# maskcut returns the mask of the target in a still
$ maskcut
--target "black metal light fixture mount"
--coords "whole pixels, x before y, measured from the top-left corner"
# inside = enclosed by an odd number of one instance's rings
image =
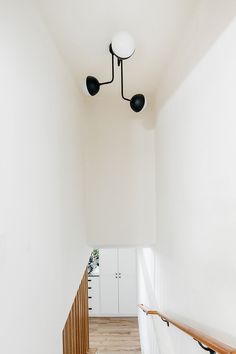
[[[91,76],[87,76],[85,83],[85,92],[91,96],[95,96],[100,90],[100,86],[109,84],[114,81],[114,57],[116,57],[118,66],[121,68],[121,97],[125,100],[130,102],[131,109],[135,112],[141,112],[145,108],[146,104],[146,97],[142,94],[135,94],[131,99],[124,97],[124,86],[123,82],[124,80],[123,65],[123,61],[131,57],[135,51],[135,45],[132,37],[126,32],[122,31],[113,37],[112,41],[109,47],[109,50],[112,57],[112,77],[110,81],[103,82],[99,82],[95,77]]]

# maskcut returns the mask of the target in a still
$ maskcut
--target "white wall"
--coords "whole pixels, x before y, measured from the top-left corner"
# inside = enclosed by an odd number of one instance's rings
[[[164,66],[157,90],[157,95],[158,107],[161,108],[163,104],[178,87],[181,83],[193,69],[205,54],[212,44],[234,18],[236,14],[236,0],[230,0],[224,1],[220,0],[197,0],[196,6],[192,12],[192,16],[188,16],[188,21],[184,23],[184,28],[179,32],[175,42],[175,45],[169,55]]]
[[[157,195],[157,231],[156,248],[148,251],[153,252],[156,264],[152,266],[152,275],[155,279],[154,290],[149,296],[141,293],[141,298],[146,296],[147,305],[155,305],[169,315],[204,331],[229,344],[236,346],[235,328],[236,324],[236,263],[235,259],[236,237],[236,66],[236,21],[234,21],[218,39],[206,55],[166,104],[157,117],[156,138],[156,157],[157,169],[156,173]],[[191,339],[172,327],[168,329],[157,319],[153,319],[150,326],[148,320],[140,314],[141,326],[152,328],[149,338],[158,338],[161,354],[203,353],[201,348]],[[150,258],[145,251],[141,251],[140,262],[150,263]],[[158,352],[149,350],[147,342],[143,339],[144,353],[149,354]],[[140,274],[141,284],[146,278]]]
[[[83,197],[81,189],[80,122],[83,112],[81,107],[82,103],[76,88],[44,27],[32,6],[32,1],[0,1],[0,226],[0,352],[8,354],[18,353],[33,354],[57,354],[61,352],[61,332],[88,258],[88,250],[85,240],[85,230],[82,206]]]
[[[115,88],[110,86],[102,88],[100,93],[96,96],[87,98],[86,120],[84,128],[85,133],[86,159],[85,171],[86,175],[86,202],[88,214],[88,235],[90,246],[112,246],[149,245],[154,244],[155,236],[155,178],[154,137],[153,121],[154,113],[149,106],[146,111],[139,113],[133,112],[127,102],[121,99],[119,92],[121,88],[117,87],[117,95],[113,97],[109,96],[109,92]]]

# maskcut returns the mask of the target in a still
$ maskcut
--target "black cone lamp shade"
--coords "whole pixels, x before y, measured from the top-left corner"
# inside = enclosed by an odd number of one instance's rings
[[[141,94],[137,94],[133,96],[130,101],[130,107],[131,107],[133,111],[138,112],[142,111],[145,107],[145,99],[144,95]]]
[[[88,93],[92,96],[96,95],[99,91],[100,87],[99,81],[94,77],[92,76],[88,76],[86,79],[86,86]]]

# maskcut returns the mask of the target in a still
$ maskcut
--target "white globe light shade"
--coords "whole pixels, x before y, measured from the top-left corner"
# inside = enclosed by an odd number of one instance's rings
[[[111,47],[112,45],[112,50],[116,56],[122,59],[126,59],[130,57],[134,53],[135,49],[135,44],[134,40],[127,31],[120,31],[112,38]]]

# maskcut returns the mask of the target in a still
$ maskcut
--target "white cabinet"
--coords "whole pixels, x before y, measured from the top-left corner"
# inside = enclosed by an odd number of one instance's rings
[[[91,316],[100,314],[100,281],[98,276],[89,277],[88,280],[88,301],[89,313]]]
[[[115,248],[113,249],[99,249],[99,256],[100,280],[100,315],[137,315],[136,280],[136,248]]]

